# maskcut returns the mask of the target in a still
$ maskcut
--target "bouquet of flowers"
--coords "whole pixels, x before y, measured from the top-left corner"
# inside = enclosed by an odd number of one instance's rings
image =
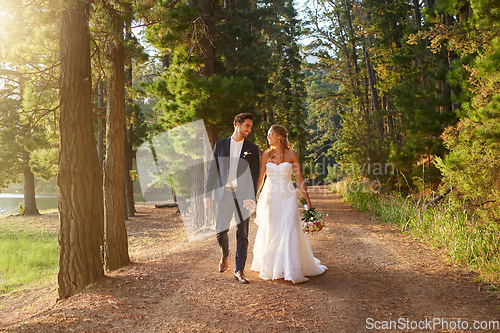
[[[300,201],[304,206],[305,210],[303,212],[303,218],[301,219],[302,223],[302,231],[305,233],[311,233],[322,230],[325,226],[325,218],[327,215],[316,211],[315,208],[308,209],[306,201],[303,197]]]

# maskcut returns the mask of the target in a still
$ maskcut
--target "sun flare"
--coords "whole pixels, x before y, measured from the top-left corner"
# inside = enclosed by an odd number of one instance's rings
[[[10,15],[9,10],[0,4],[0,34],[2,34],[6,32],[8,27],[8,23],[10,20]]]

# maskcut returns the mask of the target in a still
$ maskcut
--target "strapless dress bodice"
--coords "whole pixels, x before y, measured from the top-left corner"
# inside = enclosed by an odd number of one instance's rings
[[[283,162],[279,164],[268,162],[266,165],[267,176],[270,181],[290,181],[291,179],[292,168],[292,164],[288,162]]]

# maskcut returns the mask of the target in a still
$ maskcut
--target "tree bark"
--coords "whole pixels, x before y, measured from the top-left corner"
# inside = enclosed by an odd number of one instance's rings
[[[98,125],[97,123],[98,139],[97,145],[98,153],[98,157],[101,174],[103,173],[104,151],[104,147],[105,125],[105,120],[100,117],[97,119]],[[98,84],[98,108],[100,109],[104,107],[104,92],[103,81],[99,79]]]
[[[430,8],[429,9],[433,8],[435,4],[435,0],[424,0],[425,4],[426,4],[426,8]]]
[[[446,80],[442,80],[442,100],[448,101],[441,107],[441,112],[448,114],[453,113],[453,105],[452,101],[453,95],[453,89],[448,82],[448,80],[444,79]],[[447,72],[451,72],[453,58],[454,54],[453,51],[448,51],[447,56],[442,58],[442,64],[443,68],[445,68]],[[447,14],[443,16],[443,21],[446,25],[452,27],[455,23],[455,19]]]
[[[109,56],[111,64],[110,75],[107,82],[107,105],[106,128],[106,156],[104,164],[104,193],[105,215],[104,242],[104,260],[106,270],[113,270],[126,265],[130,262],[128,251],[128,245],[125,221],[124,157],[125,143],[125,101],[124,78],[124,64],[125,56],[124,51],[123,34],[120,28],[124,26],[117,14],[115,17],[117,29],[114,33],[115,37],[109,42]]]
[[[362,105],[359,88],[360,84],[358,78],[357,54],[355,48],[354,33],[348,5],[346,1],[344,1],[346,15],[350,29],[346,28],[346,24],[342,18],[339,10],[335,10],[334,13],[338,23],[340,33],[339,36],[340,43],[344,54],[347,71],[347,78],[348,84],[352,90],[353,95],[359,105],[359,107],[363,113],[365,121],[368,123],[368,110]],[[351,55],[348,49],[349,42],[352,47],[354,53]],[[351,57],[352,59],[352,66],[351,63]]]
[[[135,216],[136,211],[135,206],[134,192],[133,185],[133,181],[130,175],[130,171],[132,171],[133,167],[133,156],[134,156],[132,148],[133,129],[132,128],[133,124],[130,124],[126,131],[125,153],[124,160],[124,176],[125,196],[126,214],[129,218]]]
[[[209,77],[214,74],[215,70],[215,48],[213,40],[214,39],[213,24],[213,17],[212,0],[200,0],[199,4],[202,9],[202,20],[205,26],[205,30],[203,35],[201,38],[200,43],[203,50],[202,58],[204,59],[205,64],[203,70],[203,76]]]
[[[134,217],[136,212],[134,199],[133,182],[130,173],[133,167],[133,141],[134,137],[133,132],[133,127],[134,121],[130,121],[126,128],[125,157],[124,161],[125,193],[125,197],[126,213],[127,217]],[[131,57],[128,56],[125,70],[126,80],[126,85],[128,88],[132,88],[132,64]],[[130,97],[127,97],[126,105],[125,106],[126,110],[125,111],[130,120],[135,118],[134,104]],[[131,23],[129,19],[126,23],[126,40],[128,41],[132,40]]]
[[[24,200],[25,206],[24,211],[24,215],[40,215],[39,211],[38,211],[36,202],[35,183],[35,177],[29,165],[29,161],[30,157],[28,152],[25,152],[23,160],[24,160],[25,165],[23,169],[24,187]]]
[[[413,4],[413,28],[417,30],[419,30],[421,27],[421,22],[422,18],[420,8],[420,0],[412,0]]]
[[[376,111],[380,109],[378,91],[376,87],[376,79],[375,72],[372,65],[371,64],[370,56],[364,41],[363,42],[363,46],[362,44],[363,49],[365,64],[369,82],[371,98],[372,107],[374,111]]]
[[[81,0],[77,0],[75,6],[62,11],[61,16],[60,41],[60,93],[59,97],[60,107],[60,136],[58,178],[59,197],[58,201],[60,226],[59,235],[59,268],[58,279],[60,299],[66,298],[80,291],[90,284],[104,276],[104,272],[101,257],[101,249],[103,232],[103,207],[102,184],[98,161],[92,116],[90,54],[90,39],[88,29],[88,2]]]
[[[207,134],[207,135],[210,141],[211,147],[215,147],[215,143],[218,139],[218,132],[214,125],[208,125],[206,126]]]
[[[354,74],[357,74],[359,71],[357,61],[356,40],[356,35],[353,26],[352,22],[350,9],[352,5],[350,1],[351,0],[344,0],[344,8],[347,21],[348,29],[349,40],[351,44],[351,48],[354,70]],[[359,84],[358,80],[355,82]]]

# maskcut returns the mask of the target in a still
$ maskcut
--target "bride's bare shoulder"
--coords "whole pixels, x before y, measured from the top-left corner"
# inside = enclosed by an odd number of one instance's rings
[[[269,156],[269,150],[268,152],[267,150],[263,152],[261,157],[261,161],[267,161]]]
[[[298,159],[298,155],[295,151],[288,149],[285,153],[285,157],[288,157],[292,159],[293,160]]]

